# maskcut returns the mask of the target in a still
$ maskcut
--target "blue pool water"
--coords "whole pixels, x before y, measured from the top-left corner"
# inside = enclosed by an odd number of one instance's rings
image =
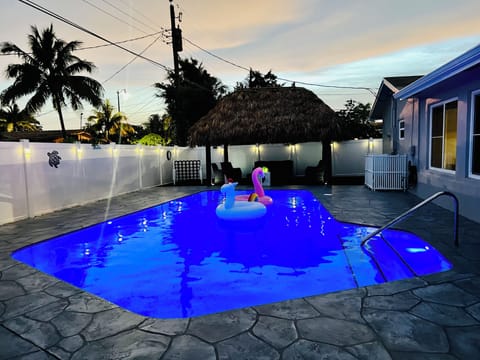
[[[206,191],[175,200],[48,240],[19,250],[11,254],[14,258],[127,309],[142,315],[161,318],[183,318],[347,289],[447,270],[452,266],[441,254],[414,234],[396,230],[385,231],[383,240],[379,235],[368,243],[368,250],[360,247],[361,238],[375,229],[336,221],[310,192],[302,190],[271,190],[266,193],[275,200],[265,217],[259,220],[230,222],[218,219],[215,214],[215,208],[223,199],[219,191]]]

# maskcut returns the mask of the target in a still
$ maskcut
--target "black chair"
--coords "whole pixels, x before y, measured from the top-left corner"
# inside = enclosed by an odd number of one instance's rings
[[[226,179],[231,179],[235,182],[240,182],[242,179],[242,173],[241,168],[234,168],[230,162],[223,162],[221,163],[222,173],[228,178]]]
[[[324,182],[324,176],[325,170],[324,165],[322,160],[320,160],[318,164],[314,167],[310,166],[306,167],[305,172],[305,177],[307,184],[323,184]]]
[[[213,185],[224,182],[224,178],[223,173],[215,162],[211,164],[213,172],[212,175],[212,185]]]

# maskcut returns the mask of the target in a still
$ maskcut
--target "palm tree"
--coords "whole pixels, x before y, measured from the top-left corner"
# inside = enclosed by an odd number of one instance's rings
[[[89,116],[87,120],[90,123],[89,128],[103,135],[108,142],[111,135],[118,135],[118,142],[121,143],[121,138],[135,132],[135,130],[131,125],[127,123],[127,117],[121,112],[115,112],[115,108],[107,98],[101,105],[96,108],[93,115]]]
[[[13,103],[15,104],[0,109],[0,129],[4,130],[8,132],[17,131],[37,131],[41,130],[40,124],[26,109],[20,110],[17,104]]]
[[[66,42],[56,37],[52,25],[40,33],[35,26],[31,26],[32,34],[28,35],[30,50],[29,52],[24,51],[13,43],[5,42],[1,44],[0,51],[5,54],[15,54],[24,62],[17,64],[9,64],[6,71],[7,78],[15,79],[13,84],[6,88],[0,95],[4,106],[24,96],[32,94],[25,107],[28,112],[33,113],[40,110],[51,96],[53,107],[58,113],[63,136],[66,140],[66,131],[61,107],[67,106],[66,101],[69,100],[71,107],[75,110],[82,108],[82,100],[87,101],[94,106],[99,106],[103,92],[103,86],[94,79],[79,74],[84,71],[91,73],[95,66],[90,62],[83,60],[72,54],[82,43],[78,41]]]

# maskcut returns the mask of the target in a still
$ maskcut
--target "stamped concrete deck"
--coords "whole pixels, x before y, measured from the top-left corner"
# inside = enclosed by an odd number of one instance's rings
[[[0,359],[286,359],[479,359],[480,352],[480,224],[460,218],[460,248],[454,248],[452,237],[452,213],[432,204],[398,226],[414,232],[436,247],[454,263],[454,270],[430,276],[248,308],[189,319],[165,320],[144,317],[132,313],[11,259],[9,254],[15,249],[102,221],[108,208],[108,219],[203,189],[186,187],[161,187],[113,198],[110,203],[103,201],[5,225],[0,227]],[[391,192],[372,192],[362,186],[309,187],[338,220],[375,225],[382,225],[421,200],[407,193]]]

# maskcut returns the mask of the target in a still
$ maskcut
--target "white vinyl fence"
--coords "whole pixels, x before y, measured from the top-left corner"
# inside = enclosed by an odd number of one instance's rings
[[[367,155],[365,158],[365,185],[372,190],[406,190],[408,185],[408,170],[407,155]]]
[[[65,208],[83,204],[142,189],[173,183],[173,160],[200,160],[202,168],[201,173],[206,176],[206,161],[205,148],[172,147],[110,144],[94,148],[89,144],[80,144],[32,143],[24,141],[21,142],[0,142],[0,224],[12,222]],[[295,175],[303,175],[306,166],[315,166],[321,158],[322,150],[321,143],[303,143],[305,144],[287,145],[281,144],[229,146],[229,159],[235,167],[240,167],[244,175],[251,173],[255,160],[294,160]],[[212,162],[223,162],[223,147],[212,148]]]

